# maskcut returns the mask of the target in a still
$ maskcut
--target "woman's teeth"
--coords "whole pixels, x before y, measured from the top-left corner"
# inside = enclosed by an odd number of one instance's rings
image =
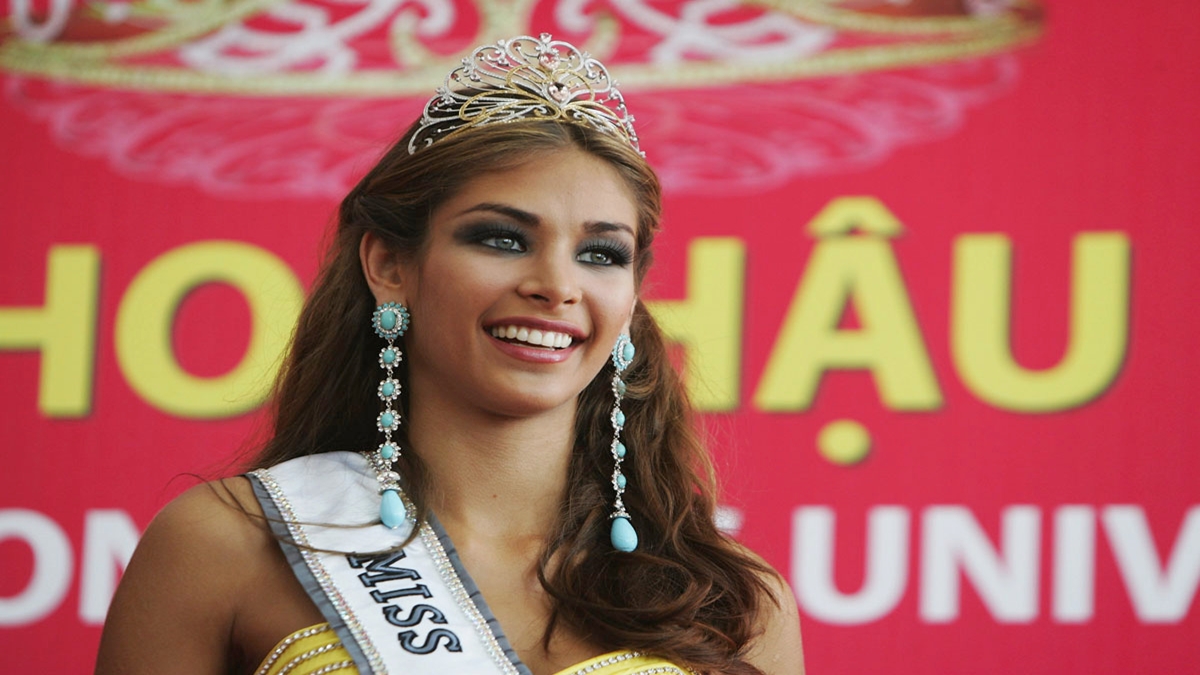
[[[509,325],[511,326],[496,326],[490,329],[492,336],[501,339],[522,342],[530,345],[560,349],[570,346],[573,339],[569,334]]]

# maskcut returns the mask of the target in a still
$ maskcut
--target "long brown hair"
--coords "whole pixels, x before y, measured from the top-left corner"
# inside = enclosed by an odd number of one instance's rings
[[[714,525],[716,483],[711,463],[694,429],[691,408],[679,376],[671,365],[662,333],[644,305],[638,301],[630,330],[638,354],[624,378],[628,386],[624,407],[628,418],[622,441],[630,448],[624,471],[638,488],[625,493],[625,504],[639,532],[640,548],[634,553],[615,552],[608,541],[611,494],[611,363],[579,395],[566,501],[538,565],[538,577],[554,603],[544,642],[559,625],[570,626],[607,647],[634,649],[663,656],[700,672],[760,673],[743,658],[757,626],[761,606],[773,598],[766,581],[772,570],[719,532]],[[377,414],[378,340],[368,325],[374,301],[361,270],[358,246],[364,234],[373,232],[400,255],[417,256],[424,243],[430,214],[456,190],[479,175],[516,166],[539,154],[576,146],[610,163],[624,179],[638,208],[636,279],[640,284],[651,262],[651,245],[659,227],[661,192],[658,179],[642,157],[622,140],[579,125],[554,122],[527,122],[484,127],[450,137],[410,155],[407,149],[411,128],[341,202],[336,228],[277,381],[273,401],[273,432],[252,466],[267,467],[292,458],[324,452],[373,449],[380,441],[371,420]],[[422,518],[426,513],[427,476],[417,452],[403,451],[396,465]],[[396,438],[405,451],[410,447],[403,424]],[[397,377],[405,381],[408,373],[402,361]],[[402,396],[402,416],[409,406]]]

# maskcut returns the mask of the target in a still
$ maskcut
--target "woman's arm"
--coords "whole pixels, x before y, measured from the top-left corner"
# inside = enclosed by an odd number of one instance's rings
[[[166,506],[151,522],[132,557],[110,607],[101,640],[96,669],[96,675],[131,675],[168,672],[183,675],[208,675],[228,672],[233,659],[231,637],[243,580],[253,564],[254,540],[263,536],[245,512],[225,502],[219,494],[225,487],[219,483],[194,487]]]

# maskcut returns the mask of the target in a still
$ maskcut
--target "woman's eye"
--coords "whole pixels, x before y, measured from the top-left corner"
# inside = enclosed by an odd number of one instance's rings
[[[598,240],[593,242],[587,242],[581,247],[581,251],[577,255],[577,260],[586,264],[598,266],[614,266],[623,267],[628,265],[633,259],[632,250],[622,243],[605,240]]]
[[[524,245],[516,238],[509,236],[492,236],[481,240],[481,244],[503,251],[522,252],[526,251]]]
[[[586,263],[598,265],[612,265],[614,262],[613,256],[608,252],[599,250],[591,250],[580,253],[577,259]]]

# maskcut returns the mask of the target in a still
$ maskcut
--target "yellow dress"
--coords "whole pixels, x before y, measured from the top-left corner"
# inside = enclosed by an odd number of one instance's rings
[[[264,660],[255,675],[325,675],[331,673],[342,675],[357,675],[358,671],[349,654],[327,622],[297,631],[280,642]],[[616,651],[598,656],[564,669],[554,675],[693,675],[691,672],[662,659],[631,652]]]

